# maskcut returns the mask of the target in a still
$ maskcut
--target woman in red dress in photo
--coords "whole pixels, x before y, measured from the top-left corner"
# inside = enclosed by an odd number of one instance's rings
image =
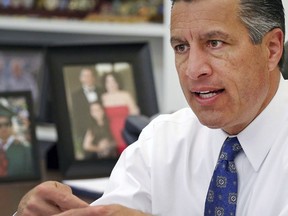
[[[107,116],[109,121],[111,132],[117,144],[118,153],[120,154],[127,146],[122,136],[122,131],[124,127],[126,119],[128,115],[139,115],[139,109],[136,103],[131,94],[127,91],[120,89],[117,74],[112,72],[104,75],[104,83],[106,92],[102,96],[102,102]]]

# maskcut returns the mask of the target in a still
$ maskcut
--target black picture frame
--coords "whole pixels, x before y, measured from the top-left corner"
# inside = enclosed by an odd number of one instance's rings
[[[35,125],[31,92],[27,91],[17,91],[13,92],[1,92],[0,95],[0,164],[0,183],[3,182],[41,180],[41,170],[39,152],[38,144],[36,140],[35,131]]]
[[[152,64],[150,55],[149,44],[145,42],[139,42],[137,43],[128,43],[90,44],[55,46],[47,47],[47,62],[52,88],[53,105],[56,118],[56,126],[58,133],[58,140],[57,147],[60,169],[65,179],[81,178],[109,176],[111,171],[115,164],[120,153],[115,157],[108,158],[93,157],[89,158],[85,157],[79,159],[77,156],[77,148],[79,148],[79,144],[75,137],[75,133],[76,117],[77,113],[71,114],[74,107],[70,96],[75,89],[77,85],[75,81],[75,71],[78,71],[78,78],[80,73],[80,68],[98,68],[96,74],[98,81],[101,73],[98,67],[102,66],[103,78],[105,73],[103,68],[113,65],[114,70],[117,66],[130,67],[130,76],[127,75],[128,68],[123,76],[124,72],[118,71],[124,80],[126,91],[128,91],[133,95],[141,114],[149,117],[154,115],[159,112],[157,101],[152,68]],[[102,91],[105,86],[102,82]],[[78,102],[82,107],[84,103]],[[104,102],[100,100],[103,106]],[[78,143],[76,147],[74,143]],[[102,92],[100,98],[103,96]],[[105,115],[107,113],[105,108]]]
[[[47,87],[47,83],[45,61],[45,47],[40,45],[18,44],[0,44],[0,92],[27,91],[32,91],[32,99],[33,105],[34,115],[37,121],[45,122],[46,120]]]

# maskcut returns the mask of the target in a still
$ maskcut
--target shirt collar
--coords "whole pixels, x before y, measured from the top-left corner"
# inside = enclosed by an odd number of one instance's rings
[[[7,140],[6,144],[3,146],[3,148],[6,152],[7,150],[10,146],[11,146],[15,139],[15,138],[12,134]],[[2,140],[0,140],[1,145],[2,144]]]
[[[95,91],[95,87],[93,86],[84,86],[82,87],[84,91],[84,92],[88,92],[88,93],[92,91],[92,92]]]
[[[284,114],[287,113],[288,107],[287,108],[288,100],[288,87],[287,82],[282,77],[277,91],[274,97],[265,109],[241,132],[237,136],[245,154],[253,167],[255,171],[258,171],[265,158],[269,152],[278,134],[277,131],[278,131],[282,121],[284,121]]]

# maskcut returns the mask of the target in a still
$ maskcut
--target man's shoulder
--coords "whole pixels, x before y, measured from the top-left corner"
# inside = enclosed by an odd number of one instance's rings
[[[11,143],[11,147],[16,148],[23,148],[23,149],[27,147],[23,142],[18,139],[16,139]]]
[[[159,115],[151,121],[155,124],[158,124],[164,122],[168,123],[168,122],[176,124],[183,124],[195,122],[199,123],[198,119],[192,110],[188,107],[187,107],[168,114],[161,114]]]
[[[7,150],[8,155],[9,154],[14,154],[12,155],[19,154],[25,154],[29,152],[30,152],[30,147],[19,140],[15,139],[11,144]]]
[[[75,90],[72,92],[72,95],[76,95],[83,94],[84,95],[83,89],[81,88],[79,88]]]
[[[152,134],[159,134],[164,133],[167,137],[170,134],[166,134],[171,132],[174,136],[177,132],[177,136],[181,134],[185,136],[186,133],[191,133],[192,131],[196,131],[204,127],[190,108],[184,108],[169,114],[161,114],[154,118],[143,131],[143,136],[145,133],[145,136],[151,137]]]

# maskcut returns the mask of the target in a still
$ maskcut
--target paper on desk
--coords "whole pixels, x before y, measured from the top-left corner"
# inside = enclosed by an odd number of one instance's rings
[[[99,193],[103,193],[105,189],[109,179],[109,177],[105,177],[101,178],[86,179],[74,180],[63,180],[63,183],[68,185],[72,187],[73,188],[85,191]]]

